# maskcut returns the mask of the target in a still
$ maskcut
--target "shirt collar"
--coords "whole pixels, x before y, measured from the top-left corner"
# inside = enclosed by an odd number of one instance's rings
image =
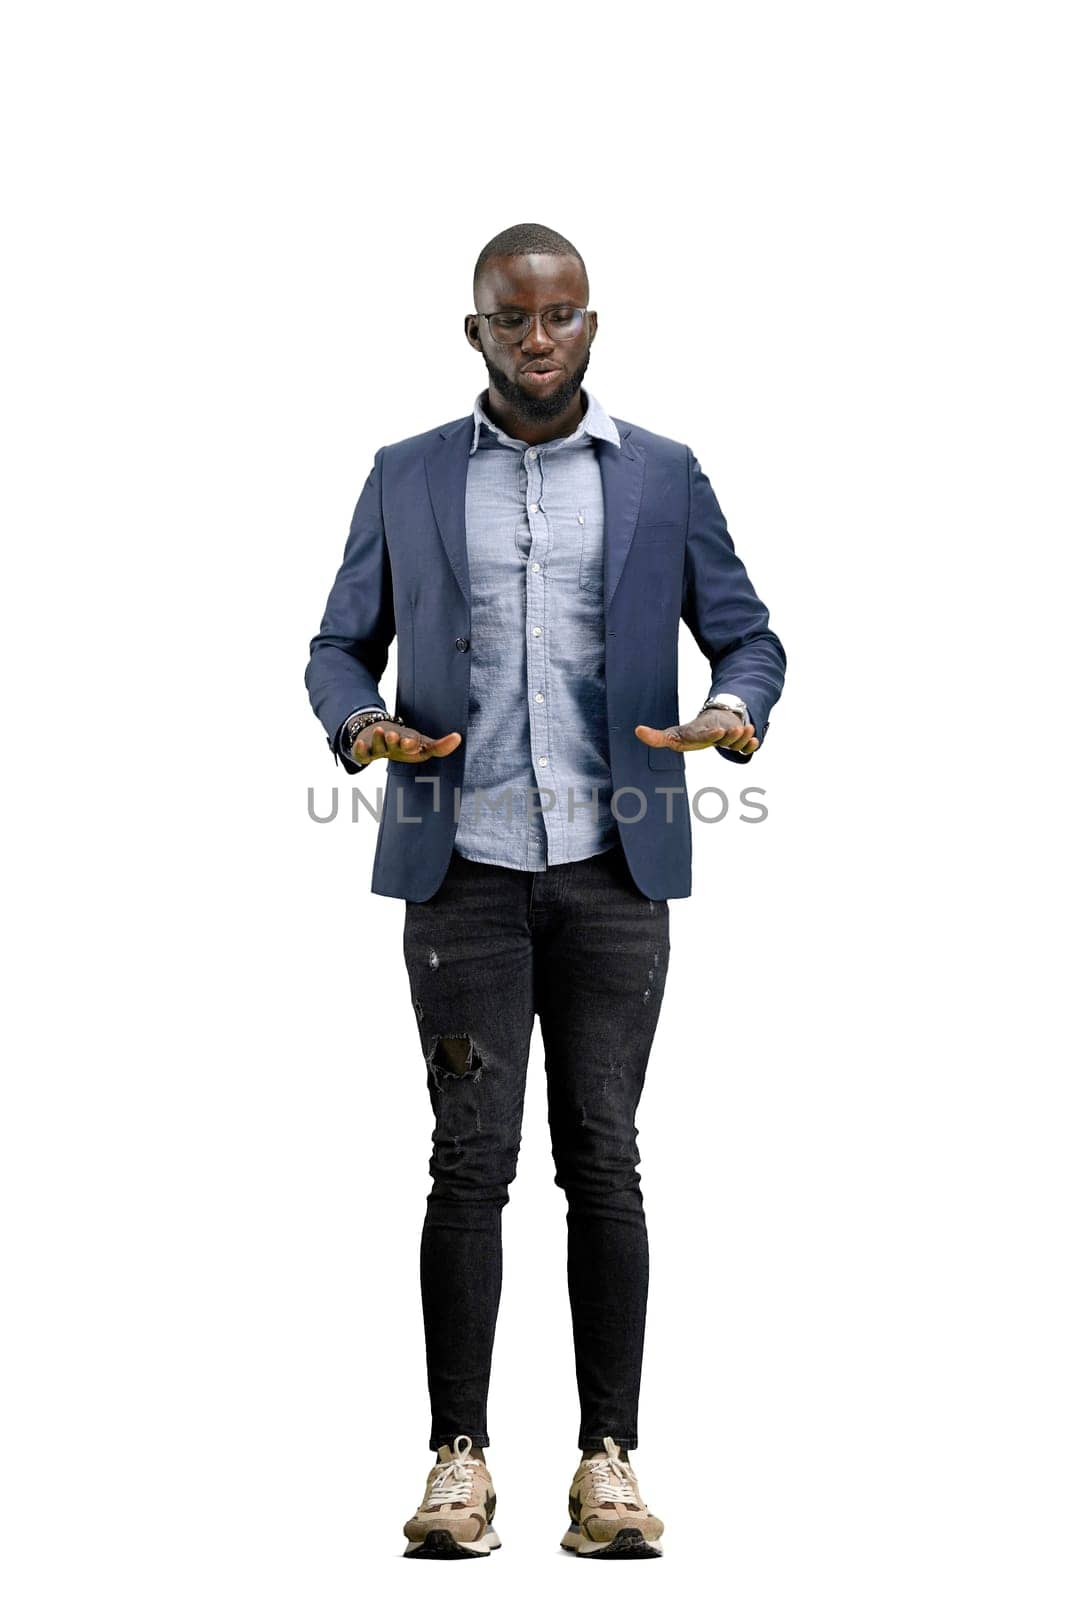
[[[542,450],[573,443],[586,435],[604,440],[621,449],[620,437],[614,422],[590,391],[582,386],[581,392],[587,401],[585,413],[574,432],[562,438],[545,441]],[[514,440],[487,415],[483,404],[489,393],[485,388],[476,398],[473,406],[474,434],[470,455],[474,454],[479,447],[483,425],[492,431],[501,443],[521,449],[527,448],[525,441]]]

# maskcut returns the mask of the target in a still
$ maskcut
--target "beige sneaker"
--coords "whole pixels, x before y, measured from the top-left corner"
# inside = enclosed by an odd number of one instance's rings
[[[605,1450],[581,1461],[572,1482],[569,1499],[571,1523],[561,1542],[562,1547],[582,1556],[606,1558],[641,1558],[661,1556],[664,1523],[650,1513],[639,1491],[631,1463],[620,1459],[619,1448],[611,1437],[604,1437]]]
[[[491,1476],[485,1462],[471,1455],[473,1446],[469,1435],[455,1437],[452,1447],[442,1446],[438,1453],[438,1460],[429,1472],[424,1497],[415,1515],[406,1522],[403,1530],[408,1542],[404,1553],[406,1557],[448,1559],[483,1556],[500,1546],[501,1542],[492,1525],[496,1502]]]

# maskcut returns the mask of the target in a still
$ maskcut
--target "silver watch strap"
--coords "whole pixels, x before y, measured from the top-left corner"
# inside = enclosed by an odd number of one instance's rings
[[[750,719],[746,703],[737,696],[722,693],[718,695],[714,694],[708,697],[701,709],[703,710],[715,708],[729,710],[742,717],[743,722],[748,723]]]

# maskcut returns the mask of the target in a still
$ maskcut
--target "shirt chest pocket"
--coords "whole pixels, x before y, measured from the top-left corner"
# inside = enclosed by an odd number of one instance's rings
[[[603,516],[586,508],[580,508],[577,513],[577,542],[579,555],[577,581],[578,589],[587,594],[603,595]]]
[[[577,511],[549,514],[547,549],[544,565],[545,574],[557,594],[603,595],[603,529],[601,515],[581,507]],[[524,516],[515,529],[515,547],[526,566],[540,560],[540,552],[545,549],[545,539],[533,540],[528,520]]]

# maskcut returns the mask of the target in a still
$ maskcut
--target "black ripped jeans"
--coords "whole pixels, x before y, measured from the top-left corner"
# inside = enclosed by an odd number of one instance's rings
[[[648,1281],[648,1249],[634,1120],[659,1013],[670,948],[668,901],[650,901],[635,885],[618,842],[606,853],[534,872],[474,862],[454,852],[443,884],[427,902],[406,902],[404,949],[435,1119],[420,1267],[433,1449],[465,1432],[476,1445],[488,1445],[487,1400],[502,1273],[501,1213],[517,1166],[530,1040],[535,1012],[539,1016],[545,1051],[550,1129],[556,1184],[567,1193],[568,1278],[580,1412],[579,1449],[599,1447],[608,1434],[622,1447],[635,1448]]]

